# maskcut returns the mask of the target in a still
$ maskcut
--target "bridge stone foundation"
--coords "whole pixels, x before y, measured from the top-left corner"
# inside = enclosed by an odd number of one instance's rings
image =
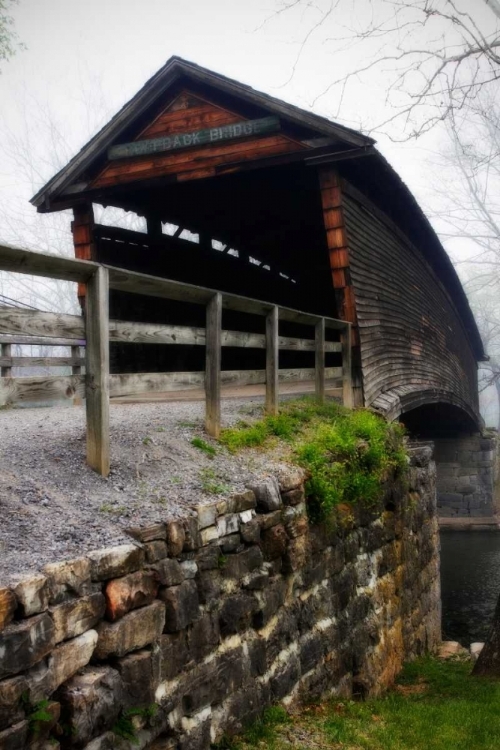
[[[75,748],[94,750],[149,748],[153,750],[206,750],[225,733],[237,733],[272,703],[315,699],[330,692],[342,696],[376,694],[391,685],[404,660],[436,648],[440,640],[440,586],[434,462],[430,445],[411,450],[409,477],[389,480],[379,508],[340,508],[335,525],[313,525],[307,519],[302,472],[291,467],[283,474],[265,477],[243,493],[199,507],[196,514],[177,521],[131,530],[135,543],[91,553],[85,558],[51,564],[11,586],[0,587],[0,747],[4,750]]]
[[[495,484],[498,472],[498,433],[488,433],[450,438],[436,438],[434,456],[437,467],[437,494],[438,512],[441,517],[493,517],[498,511],[495,498]]]

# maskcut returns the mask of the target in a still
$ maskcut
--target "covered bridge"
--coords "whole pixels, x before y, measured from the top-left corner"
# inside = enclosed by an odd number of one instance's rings
[[[477,365],[485,356],[479,332],[456,272],[429,223],[406,186],[366,136],[177,57],[172,57],[91,141],[31,200],[40,213],[72,208],[75,256],[251,297],[309,312],[349,320],[353,325],[352,354],[355,403],[377,408],[391,419],[402,418],[413,433],[427,437],[469,435],[479,429]],[[200,369],[197,347],[111,346],[112,372]],[[197,325],[196,312],[178,301],[159,305],[152,299],[112,290],[110,300],[112,318]],[[95,224],[93,204],[118,207],[146,217],[147,233]],[[226,350],[223,368],[257,366],[262,353],[256,350]],[[302,362],[307,352],[283,352],[283,356]]]

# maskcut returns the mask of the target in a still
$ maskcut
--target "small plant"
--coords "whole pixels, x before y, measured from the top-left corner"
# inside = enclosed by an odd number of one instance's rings
[[[202,439],[198,437],[194,437],[191,441],[191,445],[197,448],[207,454],[210,458],[214,458],[216,454],[216,449],[212,446]]]
[[[143,445],[147,446],[151,444],[153,441],[151,437],[150,436],[146,436],[142,441]]]
[[[200,473],[202,490],[207,493],[217,495],[226,493],[230,491],[230,487],[222,482],[220,480],[216,472],[212,469],[207,468],[202,470]]]
[[[53,716],[47,709],[51,703],[48,700],[44,699],[32,704],[29,699],[29,694],[26,692],[21,695],[21,702],[26,713],[30,730],[35,736],[41,732],[44,724],[48,724],[53,722]]]
[[[136,727],[133,722],[134,717],[141,717],[149,722],[153,719],[157,712],[158,708],[158,704],[152,704],[144,708],[132,708],[122,712],[112,728],[113,733],[135,745],[139,744]]]
[[[112,513],[113,511],[113,507],[111,504],[107,503],[103,503],[99,508],[99,512],[106,513]]]
[[[227,556],[221,553],[218,557],[217,560],[217,566],[219,569],[223,569],[227,563]]]
[[[161,505],[162,506],[166,506],[168,501],[166,497],[162,495],[158,494],[154,497],[153,502]]]
[[[179,427],[190,428],[196,428],[198,425],[198,423],[194,421],[180,421],[177,423]]]
[[[161,433],[167,432],[166,431],[166,429],[162,426],[160,426],[156,428],[156,432]]]

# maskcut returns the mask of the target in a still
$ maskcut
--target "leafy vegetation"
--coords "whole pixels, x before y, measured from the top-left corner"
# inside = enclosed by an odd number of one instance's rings
[[[205,441],[199,437],[194,437],[191,441],[191,445],[197,448],[207,454],[212,459],[216,454],[216,449]]]
[[[499,746],[500,728],[500,682],[470,676],[471,661],[440,661],[429,656],[407,664],[394,689],[381,698],[360,702],[333,700],[305,707],[301,712],[282,721],[266,718],[249,728],[241,738],[227,740],[219,746],[228,750],[247,750],[251,748],[264,748],[268,750],[312,750],[318,748],[329,748],[333,750],[497,750]]]
[[[202,490],[206,493],[216,495],[226,493],[230,491],[230,487],[221,480],[215,470],[207,468],[201,470],[200,475]]]
[[[128,741],[134,745],[139,745],[139,740],[137,734],[137,730],[133,720],[136,716],[144,719],[148,722],[154,718],[158,709],[158,704],[152,704],[143,708],[132,708],[122,712],[112,728],[112,732],[116,735]]]
[[[384,481],[391,472],[402,472],[407,464],[403,438],[403,428],[396,424],[389,424],[379,416],[367,410],[348,410],[333,401],[320,404],[310,398],[285,403],[277,416],[267,416],[251,424],[241,422],[235,427],[222,431],[220,440],[232,452],[245,448],[263,446],[276,439],[290,443],[290,458],[307,470],[308,477],[306,491],[309,499],[308,510],[315,520],[329,518],[335,508],[342,503],[355,504],[361,502],[368,505],[375,503],[382,493]]]

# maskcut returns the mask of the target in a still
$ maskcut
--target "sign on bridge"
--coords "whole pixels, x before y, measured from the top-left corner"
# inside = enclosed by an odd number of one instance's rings
[[[156,138],[116,145],[108,148],[108,159],[113,160],[186,148],[218,142],[225,141],[273,132],[280,130],[280,122],[278,117],[272,116],[254,120],[249,120],[214,128],[206,129]]]

